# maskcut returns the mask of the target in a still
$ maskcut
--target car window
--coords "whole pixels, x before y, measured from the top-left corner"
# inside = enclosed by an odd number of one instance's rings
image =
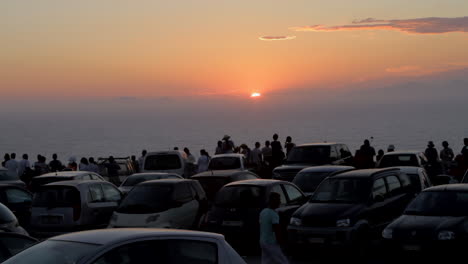
[[[158,240],[139,242],[129,244],[119,247],[108,252],[98,259],[94,264],[113,264],[117,263],[122,264],[134,264],[175,263],[193,263],[214,264],[218,263],[217,248],[216,244],[202,241],[188,240],[177,240]]]
[[[187,202],[192,200],[193,196],[192,197],[192,192],[189,185],[186,183],[181,183],[177,185],[176,190],[174,194],[174,200],[182,202]]]
[[[287,201],[284,193],[282,189],[279,184],[275,184],[271,191],[271,192],[275,192],[279,194],[281,199],[281,205],[283,205],[287,204]]]
[[[94,184],[89,187],[89,202],[93,203],[94,202],[103,202],[105,201],[103,192],[100,184]]]
[[[351,156],[351,152],[350,152],[348,147],[346,145],[342,144],[340,146],[339,153],[341,157],[342,158],[346,158]]]
[[[296,202],[299,200],[303,199],[303,196],[301,192],[295,187],[289,184],[285,184],[283,185],[288,196],[290,202]]]
[[[410,184],[412,183],[409,175],[405,174],[406,173],[401,173],[399,176],[400,182],[402,187],[404,188],[412,185]],[[417,184],[419,182],[418,180]]]
[[[331,146],[330,151],[330,159],[333,161],[337,160],[339,158],[338,155],[338,154],[336,150],[336,146]]]
[[[91,179],[90,175],[83,175],[82,178],[82,180],[91,180]]]
[[[372,190],[373,198],[377,197],[377,196],[381,195],[385,197],[386,193],[387,193],[384,179],[382,178],[375,180],[373,184]]]
[[[32,200],[32,196],[28,193],[22,190],[15,188],[9,188],[5,191],[8,203],[30,203]]]
[[[114,202],[118,202],[122,199],[121,194],[116,188],[108,184],[102,184],[102,187],[106,201]]]
[[[388,186],[388,192],[390,196],[397,194],[398,194],[401,189],[401,185],[400,182],[397,177],[392,175],[385,178]]]

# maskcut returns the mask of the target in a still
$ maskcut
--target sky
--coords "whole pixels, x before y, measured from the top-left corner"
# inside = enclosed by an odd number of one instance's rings
[[[112,102],[124,108],[126,104],[163,104],[170,105],[174,102],[191,102],[200,105],[205,103],[221,105],[225,102],[235,102],[262,104],[271,103],[300,102],[310,98],[322,98],[322,102],[340,96],[341,100],[358,100],[364,91],[386,90],[379,95],[384,99],[390,94],[405,95],[405,89],[412,89],[419,94],[435,92],[450,88],[456,91],[444,97],[455,100],[466,93],[468,58],[468,1],[454,0],[341,0],[254,0],[202,0],[166,1],[82,0],[78,1],[50,0],[6,0],[0,2],[0,103],[0,107],[17,106],[21,102],[55,102],[60,105],[83,99],[94,109],[104,102]],[[375,100],[374,92],[365,92],[368,100]],[[31,103],[21,107],[31,110],[38,104]],[[253,92],[261,93],[262,97],[250,98]],[[404,98],[393,96],[392,101]]]

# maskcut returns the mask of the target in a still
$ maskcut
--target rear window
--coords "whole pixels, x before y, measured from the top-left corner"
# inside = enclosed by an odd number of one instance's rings
[[[144,169],[147,170],[171,170],[180,169],[182,166],[180,158],[178,155],[170,154],[166,155],[155,155],[147,156],[144,163]]]
[[[310,146],[306,147],[296,147],[292,149],[287,159],[287,163],[292,164],[302,163],[309,164],[322,165],[326,164],[330,162],[330,156],[331,150],[330,146]]]
[[[224,188],[216,195],[215,204],[221,207],[247,208],[261,208],[266,206],[266,202],[264,194],[264,190],[262,187],[254,186],[230,186],[225,188]]]
[[[81,203],[80,194],[78,190],[74,187],[54,186],[46,186],[38,190],[34,195],[32,206],[35,207],[71,207],[74,205]]]
[[[415,167],[419,167],[419,164],[416,155],[385,155],[381,160],[379,166],[381,168],[393,167],[406,166]]]
[[[237,169],[241,168],[241,163],[239,158],[237,157],[216,157],[212,159],[211,158],[209,165],[209,170],[226,170]]]
[[[145,214],[162,212],[168,210],[172,205],[173,197],[173,193],[174,185],[140,185],[133,188],[131,192],[124,199],[116,211],[120,213],[131,214]]]

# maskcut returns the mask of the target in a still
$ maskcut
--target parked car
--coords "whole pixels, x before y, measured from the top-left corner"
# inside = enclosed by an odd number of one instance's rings
[[[391,168],[399,169],[401,172],[406,174],[409,178],[411,182],[411,184],[415,189],[415,193],[419,193],[425,189],[433,186],[433,185],[427,174],[427,173],[424,168],[418,167],[393,167]]]
[[[16,217],[10,209],[9,209],[4,205],[0,203],[0,231],[3,232],[16,233],[24,235],[28,235],[28,234],[24,228],[20,226],[18,221]]]
[[[294,211],[307,201],[306,197],[299,188],[289,182],[273,180],[265,180],[259,179],[234,182],[223,187],[218,193],[215,200],[214,205],[208,213],[206,221],[203,226],[203,230],[224,234],[228,242],[236,247],[244,248],[245,246],[254,248],[258,247],[259,231],[259,216],[261,211],[268,206],[268,200],[271,192],[277,192],[281,197],[281,205],[277,210],[280,216],[280,223],[285,233],[290,217]]]
[[[108,182],[90,180],[92,181],[66,181],[51,183],[43,186],[34,194],[32,206],[31,221],[31,231],[37,236],[43,237],[66,232],[96,228],[101,228],[106,227],[114,210],[117,208],[122,198],[121,192],[112,184]]]
[[[321,182],[327,177],[334,173],[344,171],[348,171],[356,168],[349,166],[338,166],[322,165],[324,166],[309,167],[304,169],[297,173],[292,182],[303,191],[305,195],[310,197]]]
[[[6,206],[14,213],[18,220],[20,225],[27,228],[29,224],[31,212],[32,199],[32,195],[29,191],[24,188],[14,185],[0,184],[0,202]]]
[[[399,167],[418,167],[425,168],[428,162],[426,157],[423,152],[415,151],[398,151],[394,152],[388,152],[384,154],[384,155],[378,163],[376,167],[378,168]]]
[[[138,184],[146,181],[164,179],[183,179],[180,175],[173,173],[137,173],[129,176],[123,181],[119,188],[120,191],[125,195],[135,186]]]
[[[247,165],[247,161],[244,155],[242,154],[217,154],[219,155],[214,155],[210,160],[208,167],[208,170],[246,170],[248,169]]]
[[[131,175],[137,172],[138,168],[135,168],[134,165],[131,160],[130,157],[114,157],[115,162],[120,166],[120,170],[118,171],[119,177],[120,182],[123,182],[127,176]],[[108,173],[106,165],[109,163],[108,158],[98,158],[97,165],[98,165],[99,173],[103,177],[108,181],[109,181]]]
[[[465,254],[464,250],[465,246],[468,241],[468,185],[464,184],[454,184],[450,185],[444,185],[428,188],[418,195],[408,206],[402,215],[385,228],[382,234],[383,238],[391,242],[392,245],[398,249],[408,252],[425,252],[425,255],[434,253],[445,258],[457,253]]]
[[[197,181],[184,179],[168,179],[164,180],[154,180],[141,183],[134,187],[128,194],[113,214],[108,228],[135,227],[148,227],[171,228],[183,229],[198,228],[201,218],[207,213],[207,201],[205,193],[200,185]]]
[[[0,232],[0,262],[2,262],[14,255],[35,244],[39,241],[34,238],[28,236],[15,233]]]
[[[308,167],[324,165],[352,165],[353,158],[349,149],[345,144],[331,143],[315,143],[311,144],[305,144],[294,147],[289,154],[284,165],[281,166],[274,169],[272,177],[279,180],[292,181],[299,171]]]
[[[411,184],[409,177],[398,169],[368,169],[362,170],[346,171],[326,178],[318,187],[309,201],[294,213],[288,227],[289,240],[292,248],[296,250],[301,247],[320,246],[350,246],[362,249],[375,234],[380,234],[386,225],[401,215],[407,205],[414,197],[415,189]]]
[[[175,173],[183,177],[187,177],[186,172],[186,155],[184,152],[176,151],[162,151],[158,152],[150,152],[145,156],[143,164],[143,168],[142,172],[156,172]]]
[[[104,264],[127,263],[133,264],[176,263],[236,264],[245,264],[245,262],[219,234],[201,232],[164,229],[136,229],[118,229],[96,230],[67,234],[51,238],[29,248],[7,260],[5,264],[51,263],[58,264]]]
[[[213,201],[216,194],[223,186],[227,184],[232,182],[245,180],[260,179],[257,175],[253,173],[248,171],[230,170],[220,170],[216,171],[208,171],[201,173],[195,175],[191,177],[191,179],[199,181],[205,192],[209,201]]]
[[[79,180],[90,180],[105,181],[105,179],[100,175],[93,172],[83,171],[63,171],[59,172],[48,173],[40,176],[32,178],[29,188],[32,192],[36,192],[40,187],[49,183],[64,181]]]
[[[18,178],[18,176],[10,174],[7,169],[3,168],[0,167],[0,184],[5,184],[14,185],[25,188],[26,186],[26,184]]]

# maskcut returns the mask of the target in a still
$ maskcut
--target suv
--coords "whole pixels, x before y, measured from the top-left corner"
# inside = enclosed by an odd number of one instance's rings
[[[110,228],[131,227],[143,227],[172,228],[183,229],[198,228],[200,221],[207,212],[207,201],[205,193],[200,185],[197,181],[184,179],[164,179],[160,180],[153,180],[144,182],[137,185],[131,190],[113,214],[109,226]]]
[[[352,165],[353,158],[349,149],[345,144],[333,143],[314,143],[312,144],[305,144],[294,147],[289,154],[284,165],[278,167],[273,170],[273,178],[279,180],[292,181],[299,171],[307,167],[325,165]]]
[[[210,160],[208,167],[208,170],[247,170],[247,161],[244,155],[242,154],[217,154],[219,155],[214,155]]]
[[[295,212],[292,217],[288,229],[289,240],[295,249],[302,246],[321,245],[338,245],[347,246],[354,245],[358,246],[365,245],[373,235],[380,234],[386,225],[401,215],[408,203],[414,198],[416,191],[408,175],[397,169],[367,169],[342,172],[327,178],[321,183],[309,201]]]
[[[186,154],[182,152],[178,151],[161,151],[159,152],[151,152],[146,155],[143,162],[142,168],[143,168],[141,172],[156,172],[175,173],[183,177],[187,177],[186,168]]]

